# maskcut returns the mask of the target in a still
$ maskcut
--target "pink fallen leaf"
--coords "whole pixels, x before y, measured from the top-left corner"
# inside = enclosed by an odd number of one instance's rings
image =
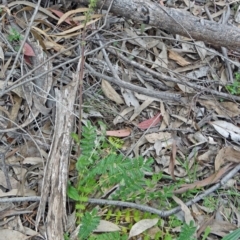
[[[60,18],[64,15],[64,13],[60,11],[53,9],[48,9],[51,11],[57,16]],[[68,18],[64,20],[66,21],[65,22],[69,24],[70,25],[72,25],[70,19]]]
[[[137,125],[140,129],[145,130],[143,129],[148,129],[150,127],[156,126],[160,121],[162,118],[162,117],[161,113],[158,113],[157,115],[149,119],[142,122]]]
[[[35,54],[31,46],[27,43],[25,43],[23,47],[23,54],[26,56],[31,56],[29,57],[35,56]]]
[[[130,128],[126,128],[126,129],[115,130],[111,131],[106,131],[106,135],[108,136],[121,137],[125,137],[130,135],[131,134],[131,130]]]

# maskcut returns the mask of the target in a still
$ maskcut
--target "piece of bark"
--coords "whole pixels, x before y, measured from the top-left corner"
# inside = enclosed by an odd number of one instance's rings
[[[68,173],[68,166],[69,154],[71,147],[71,137],[70,137],[74,120],[74,105],[77,89],[77,75],[74,75],[72,82],[61,91],[57,89],[55,90],[56,98],[56,113],[55,126],[53,140],[45,170],[41,198],[36,221],[37,227],[41,218],[44,214],[47,201],[48,201],[48,211],[46,221],[47,240],[63,239],[66,223],[66,197]]]
[[[240,47],[240,29],[236,27],[225,24],[221,24],[193,16],[189,13],[183,10],[179,10],[172,8],[167,8],[162,6],[158,3],[154,3],[149,0],[114,0],[110,12],[116,15],[120,15],[126,18],[139,22],[145,23],[158,28],[168,31],[169,33],[183,35],[181,36],[191,37],[196,40],[200,40],[211,44],[215,46],[221,47],[221,46],[238,51],[239,51]],[[107,9],[112,1],[113,0],[97,0],[97,8]],[[83,4],[88,4],[90,0],[74,0]]]

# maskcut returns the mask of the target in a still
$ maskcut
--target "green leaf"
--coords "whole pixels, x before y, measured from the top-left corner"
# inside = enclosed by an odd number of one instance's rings
[[[85,210],[86,208],[85,204],[79,204],[79,203],[75,205],[75,208],[78,210]]]
[[[80,142],[78,134],[74,133],[71,133],[71,136],[76,143],[79,144]]]
[[[188,239],[189,240],[193,240],[193,237],[195,232],[197,228],[196,226],[195,228],[193,221],[191,221],[189,225],[185,223],[181,228],[181,232],[179,237],[178,240],[184,240]]]
[[[84,202],[88,202],[88,197],[84,196],[79,196],[79,201]]]
[[[240,228],[239,228],[235,230],[231,233],[230,233],[222,238],[222,240],[239,240],[240,238]]]
[[[204,234],[202,238],[202,240],[208,239],[207,238],[211,231],[211,228],[209,226],[205,229]]]
[[[88,239],[91,233],[96,229],[100,222],[100,218],[101,217],[97,216],[97,210],[95,209],[94,208],[92,212],[86,212],[82,218],[81,221],[81,225],[78,236],[82,240]]]
[[[69,185],[67,191],[67,195],[72,199],[76,201],[80,200],[79,199],[79,194],[76,188],[71,185]]]

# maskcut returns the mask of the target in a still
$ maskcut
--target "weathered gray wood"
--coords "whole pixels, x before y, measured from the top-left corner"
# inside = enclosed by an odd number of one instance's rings
[[[63,236],[65,231],[67,214],[66,213],[66,196],[68,175],[69,157],[71,146],[71,134],[74,121],[74,105],[77,89],[77,75],[74,75],[72,82],[61,90],[55,89],[56,99],[56,113],[55,126],[53,140],[45,169],[42,191],[40,203],[37,216],[36,223],[38,225],[41,219],[44,214],[47,201],[48,201],[48,211],[46,221],[47,240],[64,240]]]
[[[146,23],[152,26],[154,26],[160,29],[166,30],[173,34],[177,34],[188,37],[192,36],[191,37],[196,40],[201,40],[207,43],[209,43],[215,46],[221,47],[221,46],[238,51],[240,50],[240,29],[236,27],[225,24],[220,24],[192,16],[191,14],[183,10],[179,10],[171,8],[162,7],[160,4],[151,2],[150,0],[114,0],[110,11],[114,14],[123,16],[127,19],[131,19],[138,22]],[[110,0],[98,0],[97,4],[98,8],[107,9],[112,1]],[[74,0],[84,4],[88,4],[90,0]]]

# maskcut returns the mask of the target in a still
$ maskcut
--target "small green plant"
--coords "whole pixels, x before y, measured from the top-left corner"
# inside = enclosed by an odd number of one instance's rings
[[[85,13],[85,18],[86,16],[84,24],[85,26],[91,19],[91,15],[93,14],[95,7],[96,9],[97,3],[98,0],[91,0],[89,3],[88,7],[88,11],[86,12]]]
[[[226,90],[233,95],[239,95],[240,93],[240,72],[236,72],[235,75],[235,79],[233,83],[229,85],[225,86]]]
[[[174,228],[178,227],[182,225],[182,221],[181,221],[178,219],[177,218],[175,215],[171,215],[173,216],[169,216],[169,222],[168,220],[169,226],[170,228]]]
[[[127,239],[127,233],[133,224],[143,219],[155,218],[158,216],[148,213],[143,213],[135,209],[125,209],[109,207],[107,212],[100,217],[106,220],[112,221],[119,225],[123,222],[127,223],[127,226],[122,226],[122,233],[94,234],[93,232],[97,227],[100,220],[97,209],[87,208],[88,198],[104,195],[107,190],[117,185],[118,189],[108,197],[111,199],[122,201],[137,201],[144,204],[153,201],[159,201],[159,208],[164,207],[172,207],[172,203],[171,198],[173,194],[174,187],[178,186],[178,183],[168,186],[164,186],[156,191],[156,187],[164,175],[161,173],[155,174],[150,178],[145,177],[144,172],[150,172],[152,167],[153,160],[140,157],[131,159],[124,156],[118,152],[118,148],[123,144],[115,140],[107,141],[106,134],[106,127],[101,121],[99,124],[101,131],[101,135],[95,126],[93,126],[88,120],[82,130],[82,137],[80,141],[78,135],[73,132],[72,137],[76,143],[81,149],[81,154],[76,163],[76,169],[78,173],[78,177],[76,183],[69,183],[68,190],[68,196],[76,201],[75,208],[76,212],[77,222],[80,226],[78,237],[82,240],[89,239],[97,240],[102,239],[110,239],[123,240]],[[173,216],[169,218],[169,227],[168,231],[175,227],[182,226],[181,233],[178,240],[187,239],[192,239],[196,229],[191,222],[190,226],[183,223]],[[161,231],[154,239],[173,239],[169,232],[165,233]],[[147,233],[144,232],[143,239],[150,239]],[[67,239],[67,235],[64,237]]]
[[[207,196],[209,197],[205,197],[203,201],[203,205],[208,208],[212,211],[215,209],[217,204],[216,199],[211,196]]]
[[[11,28],[8,36],[8,40],[11,42],[17,42],[21,40],[22,38],[20,33],[19,32],[18,33],[16,29],[12,28]]]
[[[194,155],[194,162],[193,166],[190,166],[190,162],[187,158],[187,157],[183,160],[182,160],[178,157],[176,158],[177,160],[185,171],[186,171],[188,179],[190,182],[194,182],[195,181],[197,177],[196,178],[197,174],[197,167],[198,167],[196,159],[197,153],[196,151]]]
[[[102,131],[102,135],[97,135],[97,128],[91,125],[91,124],[88,120],[87,125],[83,127],[82,137],[79,141],[77,134],[71,134],[76,143],[80,145],[81,149],[81,154],[76,164],[76,169],[78,172],[78,179],[75,185],[69,183],[68,192],[68,196],[77,202],[75,206],[76,210],[76,215],[78,223],[82,226],[80,229],[79,235],[80,237],[83,231],[86,237],[89,234],[96,228],[96,222],[98,221],[88,220],[92,217],[97,219],[96,211],[89,214],[86,210],[87,201],[89,197],[103,194],[105,190],[118,184],[118,188],[111,196],[112,199],[116,199],[124,201],[129,201],[138,199],[144,203],[146,194],[151,191],[148,186],[149,184],[144,177],[144,172],[150,172],[153,161],[152,159],[144,159],[140,157],[134,159],[126,158],[122,155],[116,153],[116,146],[113,146],[106,152],[106,138],[104,132],[106,131],[106,127],[103,123],[99,122]],[[152,198],[158,198],[158,194],[153,194]],[[159,178],[155,177],[153,182],[156,182]],[[87,223],[84,226],[84,221]],[[87,230],[83,227],[86,226]],[[82,236],[81,239],[85,239]]]

